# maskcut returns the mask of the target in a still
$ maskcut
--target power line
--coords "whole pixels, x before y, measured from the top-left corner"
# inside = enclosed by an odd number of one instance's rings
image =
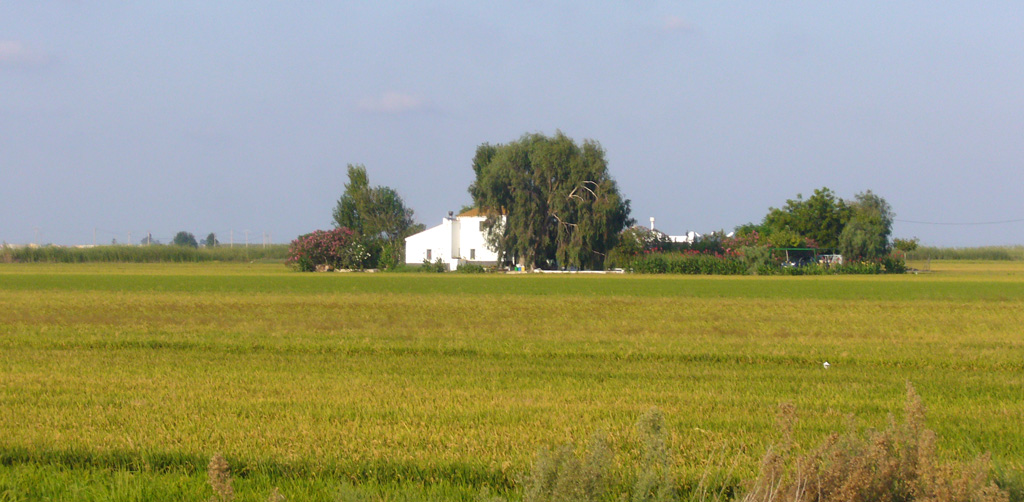
[[[955,226],[970,226],[993,225],[1015,223],[1024,222],[1024,218],[1016,219],[996,221],[976,222],[965,222],[961,223],[947,222],[931,222],[910,220],[894,219],[897,222],[917,224],[928,225]]]

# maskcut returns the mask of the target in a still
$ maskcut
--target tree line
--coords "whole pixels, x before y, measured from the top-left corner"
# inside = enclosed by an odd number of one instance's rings
[[[771,208],[759,224],[749,223],[735,228],[738,236],[758,236],[768,247],[781,248],[811,248],[838,253],[853,258],[879,259],[892,251],[892,227],[895,215],[890,205],[885,199],[869,190],[856,194],[853,200],[843,200],[827,187],[821,187],[805,200],[798,194],[796,198],[787,200],[782,208]]]
[[[531,133],[504,144],[483,143],[477,147],[471,165],[474,177],[468,188],[472,207],[487,217],[483,226],[489,247],[497,253],[501,264],[518,264],[528,268],[558,268],[599,269],[621,265],[637,254],[672,248],[665,235],[645,232],[630,215],[630,200],[624,197],[610,174],[604,148],[593,139],[578,143],[559,131],[552,136]],[[894,211],[885,199],[869,190],[856,194],[852,200],[843,200],[825,186],[806,199],[799,194],[779,208],[771,207],[760,222],[737,226],[735,236],[747,248],[787,249],[808,248],[855,258],[871,259],[889,255],[895,242],[902,247],[916,245],[916,240],[891,240]],[[309,233],[293,241],[294,252],[290,262],[311,270],[326,253],[318,247],[351,248],[329,260],[334,268],[395,268],[404,264],[404,238],[424,230],[396,190],[386,186],[371,186],[365,165],[349,164],[344,191],[333,209],[334,230]],[[705,242],[687,244],[690,250],[722,251],[722,235],[710,235]]]

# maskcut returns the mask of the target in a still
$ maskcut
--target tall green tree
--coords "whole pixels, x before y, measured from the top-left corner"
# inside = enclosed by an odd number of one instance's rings
[[[368,203],[370,187],[368,177],[365,166],[358,164],[348,164],[347,169],[348,181],[345,185],[343,194],[339,199],[333,212],[333,216],[336,227],[349,229],[361,233],[363,227],[362,210],[365,210]]]
[[[196,248],[198,247],[198,243],[195,237],[192,233],[185,231],[178,231],[174,237],[172,242],[174,245],[191,247]]]
[[[763,222],[763,228],[769,229],[769,234],[780,233],[795,234],[806,239],[810,239],[821,248],[838,248],[840,235],[852,215],[852,211],[845,201],[838,197],[827,187],[815,190],[812,196],[805,201],[799,193],[796,199],[787,200],[783,208],[770,208]]]
[[[413,210],[406,207],[402,198],[394,189],[384,186],[371,187],[365,166],[349,164],[348,169],[348,178],[343,195],[339,199],[333,212],[333,216],[336,227],[350,229],[360,237],[371,251],[371,262],[367,265],[390,267],[402,262],[404,251],[404,238],[422,229],[422,225],[416,225],[413,220]]]
[[[891,207],[884,198],[869,190],[856,195],[854,201],[849,204],[852,215],[839,237],[839,250],[843,255],[852,257],[875,258],[884,256],[891,251],[890,237],[892,232],[892,226],[895,215]]]
[[[631,202],[620,195],[617,185],[608,173],[604,150],[596,141],[586,140],[580,145],[559,131],[552,138],[541,134],[528,134],[513,142],[499,145],[483,144],[478,147],[473,162],[475,178],[469,189],[474,205],[487,215],[485,226],[489,231],[491,245],[505,262],[514,259],[530,268],[541,265],[601,269],[607,254],[615,245],[619,232],[634,221],[629,216]]]

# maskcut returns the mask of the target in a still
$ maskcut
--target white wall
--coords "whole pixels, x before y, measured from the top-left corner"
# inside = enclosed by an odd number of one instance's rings
[[[406,238],[405,263],[410,264],[421,264],[426,258],[433,262],[439,259],[448,264],[452,257],[452,221],[445,217],[441,224]],[[428,259],[427,253],[429,249],[431,253]]]
[[[468,261],[476,263],[491,264],[497,263],[497,253],[487,248],[485,234],[480,231],[480,225],[486,218],[475,216],[467,216],[454,219],[445,218],[440,225],[428,229],[405,239],[406,245],[405,264],[421,264],[427,258],[427,251],[430,250],[429,261],[434,262],[440,258],[442,262],[448,263],[451,270],[455,270],[460,261]]]
[[[480,231],[480,226],[486,219],[485,217],[471,216],[458,218],[459,229],[458,236],[458,244],[459,256],[464,260],[474,262],[493,263],[497,263],[497,252],[491,250],[487,248],[485,233]]]

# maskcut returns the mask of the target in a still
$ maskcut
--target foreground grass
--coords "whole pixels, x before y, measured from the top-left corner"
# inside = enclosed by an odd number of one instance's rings
[[[652,406],[663,410],[681,483],[690,486],[707,473],[724,487],[753,477],[765,449],[778,438],[774,415],[780,402],[794,403],[800,420],[794,439],[808,449],[855,414],[864,426],[881,426],[902,407],[905,382],[912,380],[929,408],[928,426],[938,432],[940,455],[967,460],[989,450],[1004,482],[1021,483],[1024,457],[1024,342],[1018,329],[1024,321],[1024,267],[984,270],[962,266],[919,276],[762,278],[295,274],[278,265],[14,265],[0,266],[0,468],[0,499],[173,500],[209,498],[204,468],[213,452],[224,452],[237,474],[239,500],[263,500],[275,485],[292,500],[337,500],[341,493],[372,499],[475,499],[482,491],[517,497],[518,482],[542,447],[584,442],[596,431],[604,431],[615,454],[614,481],[628,484],[636,458],[634,422]]]

